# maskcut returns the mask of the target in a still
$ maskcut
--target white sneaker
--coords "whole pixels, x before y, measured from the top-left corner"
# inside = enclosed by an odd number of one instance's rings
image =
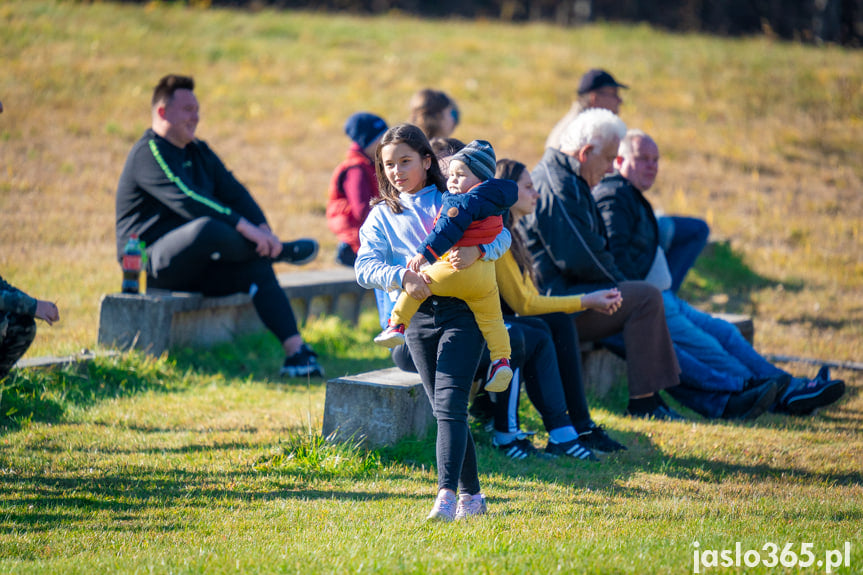
[[[458,499],[458,503],[455,515],[455,519],[459,520],[475,516],[483,515],[487,513],[487,506],[485,497],[481,492],[474,495],[460,493]]]
[[[450,522],[455,518],[457,505],[457,499],[455,494],[449,490],[441,489],[438,494],[433,507],[426,520]]]

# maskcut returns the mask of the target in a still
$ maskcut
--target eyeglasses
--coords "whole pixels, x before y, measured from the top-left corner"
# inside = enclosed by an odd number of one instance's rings
[[[455,124],[458,125],[460,120],[460,114],[458,108],[452,105],[451,110],[451,115]]]

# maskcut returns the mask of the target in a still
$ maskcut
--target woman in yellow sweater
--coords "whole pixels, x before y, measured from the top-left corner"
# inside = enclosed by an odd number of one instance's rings
[[[496,261],[495,270],[501,296],[505,320],[531,324],[535,328],[550,332],[557,357],[556,365],[546,365],[542,374],[534,374],[545,379],[543,387],[550,385],[549,379],[558,379],[563,388],[569,417],[579,436],[579,444],[595,452],[605,453],[626,449],[622,445],[608,436],[603,429],[592,421],[585,397],[581,373],[581,356],[576,328],[569,314],[589,310],[612,315],[623,302],[617,289],[601,290],[582,295],[564,296],[544,296],[539,294],[534,282],[530,257],[517,230],[512,228],[520,218],[534,210],[538,195],[532,184],[529,173],[523,164],[510,160],[499,160],[495,177],[517,181],[519,188],[519,199],[504,219],[512,234],[512,245],[510,251]],[[512,419],[517,411],[517,400],[502,401],[503,397],[495,397],[496,420],[506,416]],[[530,373],[524,373],[530,391]]]

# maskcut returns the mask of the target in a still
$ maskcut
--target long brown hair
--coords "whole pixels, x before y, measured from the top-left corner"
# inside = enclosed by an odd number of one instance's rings
[[[519,230],[514,227],[514,220],[511,210],[508,210],[504,217],[504,224],[511,234],[512,240],[510,250],[521,272],[526,273],[532,282],[536,283],[536,279],[532,262],[532,257],[525,244],[525,240]],[[521,176],[525,172],[526,167],[523,163],[509,159],[499,159],[496,164],[496,169],[495,178],[509,180],[517,183]]]
[[[434,184],[440,192],[446,191],[446,181],[439,166],[437,158],[426,136],[419,127],[407,123],[403,123],[392,127],[385,132],[377,148],[375,155],[375,164],[380,196],[372,201],[372,205],[382,202],[386,203],[393,213],[398,214],[402,212],[403,208],[399,201],[399,192],[390,182],[386,176],[383,164],[382,155],[383,148],[388,145],[406,144],[423,158],[430,158],[430,165],[426,172],[425,186]]]

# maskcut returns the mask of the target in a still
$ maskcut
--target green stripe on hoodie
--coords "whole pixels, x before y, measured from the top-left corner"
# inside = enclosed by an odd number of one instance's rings
[[[182,180],[174,174],[163,158],[159,150],[155,140],[149,140],[149,147],[154,157],[161,168],[170,181],[176,185],[181,191],[189,197],[209,207],[220,214],[227,215],[232,214],[231,209],[199,194],[188,188]]]

